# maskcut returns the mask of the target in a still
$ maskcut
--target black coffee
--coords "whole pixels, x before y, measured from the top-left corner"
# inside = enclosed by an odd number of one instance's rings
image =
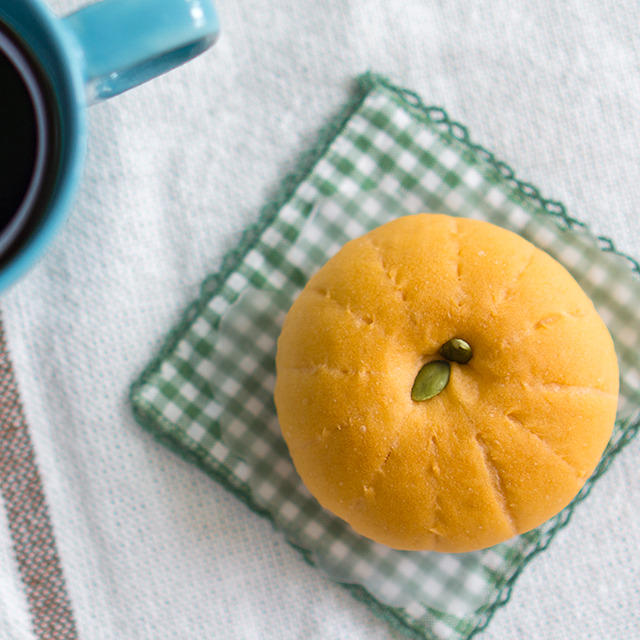
[[[0,85],[2,98],[0,100],[0,165],[3,169],[0,173],[0,228],[5,226],[23,201],[32,178],[35,164],[37,140],[38,136],[35,111],[29,91],[21,75],[9,59],[0,50]]]
[[[11,251],[17,250],[25,238],[41,219],[56,176],[57,123],[53,92],[47,79],[19,38],[0,21],[0,263],[6,259]]]

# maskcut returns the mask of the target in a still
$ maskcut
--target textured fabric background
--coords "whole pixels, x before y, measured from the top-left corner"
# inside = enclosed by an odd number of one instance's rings
[[[344,103],[354,76],[369,67],[420,93],[428,104],[442,104],[452,117],[468,125],[472,135],[549,196],[563,200],[572,214],[614,239],[622,250],[640,256],[640,224],[634,204],[640,200],[640,127],[635,119],[640,92],[639,6],[635,1],[576,0],[562,3],[513,1],[287,0],[218,0],[223,33],[216,47],[180,70],[93,109],[85,181],[65,229],[45,259],[1,301],[7,335],[42,474],[80,637],[84,639],[175,638],[307,639],[381,639],[391,637],[388,627],[292,552],[271,527],[214,482],[161,447],[134,423],[127,401],[127,387],[153,355],[206,274],[216,266],[313,139],[319,127]],[[633,442],[617,459],[570,524],[520,578],[511,602],[496,615],[483,639],[523,638],[562,639],[640,638],[640,516],[639,441]],[[26,610],[10,554],[6,522],[0,518],[1,638],[31,638]],[[61,13],[79,7],[79,0],[56,0],[52,6]]]

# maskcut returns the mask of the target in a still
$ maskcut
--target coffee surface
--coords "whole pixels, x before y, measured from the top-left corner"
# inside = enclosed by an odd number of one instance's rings
[[[36,115],[32,99],[24,79],[4,50],[0,47],[0,231],[4,229],[17,211],[24,198],[33,176],[37,150],[38,138]]]

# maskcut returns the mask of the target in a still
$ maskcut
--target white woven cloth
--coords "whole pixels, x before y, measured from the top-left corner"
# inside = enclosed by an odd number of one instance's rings
[[[427,103],[442,105],[482,143],[548,196],[562,200],[571,212],[630,254],[640,257],[640,128],[636,116],[640,92],[640,8],[635,1],[576,0],[560,3],[497,0],[433,2],[390,0],[244,0],[217,0],[223,33],[215,48],[179,70],[91,110],[89,150],[83,185],[64,231],[38,267],[0,300],[9,344],[38,459],[77,626],[82,640],[114,639],[381,640],[398,635],[319,571],[305,564],[273,528],[215,482],[157,443],[134,422],[127,399],[128,386],[152,357],[207,273],[214,270],[313,139],[320,126],[345,102],[354,76],[370,68],[421,94]],[[497,613],[482,639],[527,638],[562,640],[640,637],[640,529],[638,456],[640,441],[634,441],[618,458],[549,549],[531,563],[517,582],[511,602]],[[6,519],[0,516],[0,638],[32,639],[30,622],[11,551]],[[53,7],[62,14],[83,4],[78,0],[56,0]]]

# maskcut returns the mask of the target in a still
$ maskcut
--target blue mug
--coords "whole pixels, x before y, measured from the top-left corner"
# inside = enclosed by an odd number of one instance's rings
[[[86,146],[86,107],[134,87],[191,59],[213,44],[218,34],[218,20],[211,0],[102,0],[63,18],[56,17],[41,0],[0,0],[0,160],[0,291],[4,290],[25,273],[42,254],[65,219],[81,176]]]

